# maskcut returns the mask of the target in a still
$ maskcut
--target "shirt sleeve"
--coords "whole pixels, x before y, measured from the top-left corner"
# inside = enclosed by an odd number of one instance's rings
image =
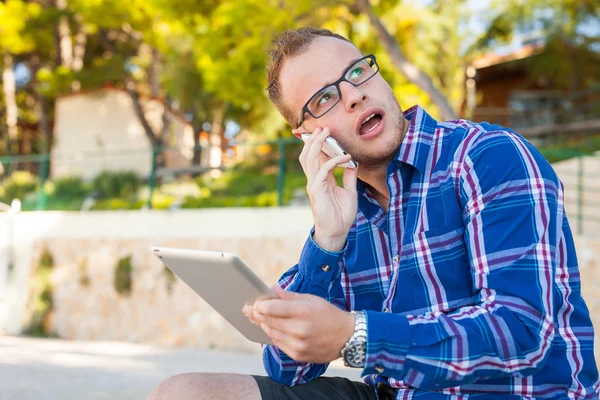
[[[468,255],[474,291],[477,296],[475,304],[446,312],[434,311],[419,315],[399,315],[368,311],[367,363],[363,375],[378,373],[400,380],[407,385],[425,390],[434,390],[472,383],[476,380],[510,375],[520,377],[531,375],[545,363],[554,337],[553,308],[553,283],[557,256],[556,251],[563,219],[562,186],[551,167],[535,148],[514,132],[496,131],[481,134],[474,139],[460,166],[460,199],[465,227],[464,240]]]
[[[283,274],[278,283],[284,290],[315,295],[325,299],[343,310],[347,309],[345,300],[341,286],[341,273],[344,263],[343,255],[347,247],[338,252],[329,252],[319,247],[312,238],[314,232],[314,228],[302,251],[299,263]],[[275,346],[263,345],[263,362],[268,376],[275,381],[291,386],[305,383],[317,378],[326,371],[328,364],[321,364],[296,362]]]

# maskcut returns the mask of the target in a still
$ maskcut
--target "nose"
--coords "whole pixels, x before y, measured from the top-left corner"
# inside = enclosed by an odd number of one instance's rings
[[[360,86],[356,87],[348,82],[340,82],[340,89],[346,110],[351,113],[358,109],[359,109],[359,105],[367,100],[367,95],[365,91]]]

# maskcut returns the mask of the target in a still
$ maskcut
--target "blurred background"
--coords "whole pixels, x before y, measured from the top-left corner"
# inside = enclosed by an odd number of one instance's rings
[[[97,398],[126,399],[143,398],[166,376],[185,371],[230,371],[263,374],[258,347],[242,337],[150,253],[149,246],[158,245],[236,252],[269,284],[296,261],[313,221],[305,192],[306,181],[297,159],[302,147],[266,96],[265,64],[271,40],[285,30],[302,26],[324,27],[350,38],[365,54],[374,53],[403,110],[418,103],[439,120],[462,118],[498,123],[522,133],[551,162],[565,185],[567,214],[576,237],[584,294],[594,318],[600,317],[600,3],[595,0],[177,0],[5,0],[0,2],[0,64],[2,71],[0,106],[0,335],[0,398]],[[359,376],[335,363],[330,374]]]

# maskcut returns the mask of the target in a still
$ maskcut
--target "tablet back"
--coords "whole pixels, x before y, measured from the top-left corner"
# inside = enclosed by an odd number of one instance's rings
[[[153,253],[171,270],[250,341],[267,344],[272,344],[270,339],[263,330],[253,324],[243,315],[242,310],[244,304],[253,304],[257,299],[275,296],[268,286],[240,259],[234,254],[209,251],[156,247],[152,247]]]

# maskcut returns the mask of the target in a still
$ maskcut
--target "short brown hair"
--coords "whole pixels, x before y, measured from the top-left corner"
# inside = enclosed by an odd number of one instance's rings
[[[323,29],[305,27],[286,31],[277,38],[273,40],[273,47],[269,53],[270,57],[267,67],[268,92],[269,98],[283,116],[292,126],[296,127],[298,115],[293,115],[291,111],[284,102],[282,98],[281,87],[279,78],[284,61],[289,58],[299,55],[306,51],[309,45],[318,37],[332,37],[352,43],[348,39],[327,29]]]

